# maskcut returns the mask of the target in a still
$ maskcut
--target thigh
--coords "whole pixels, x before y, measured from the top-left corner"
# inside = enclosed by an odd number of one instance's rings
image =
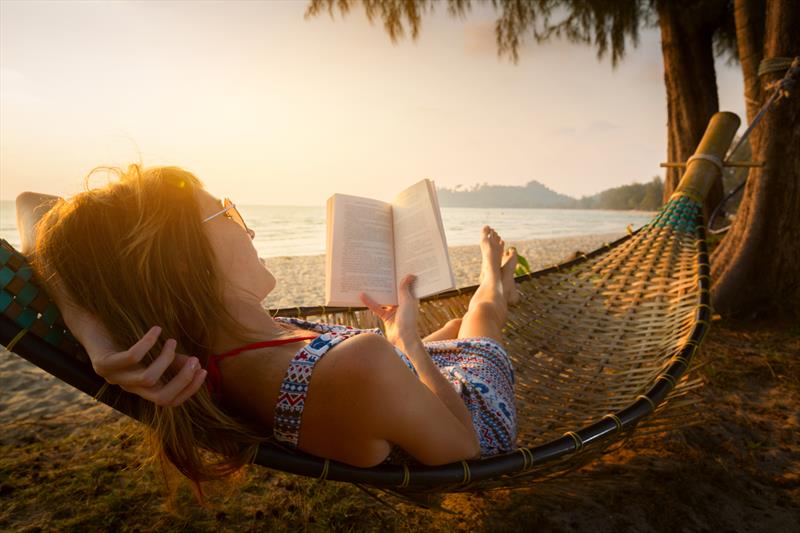
[[[422,339],[425,342],[445,340],[453,339],[457,338],[462,321],[461,317],[456,319],[451,319],[440,328]]]
[[[466,313],[462,320],[458,333],[458,338],[485,337],[491,338],[503,344],[502,328],[498,325],[498,315],[495,307],[491,304],[485,302],[481,302],[476,305]]]

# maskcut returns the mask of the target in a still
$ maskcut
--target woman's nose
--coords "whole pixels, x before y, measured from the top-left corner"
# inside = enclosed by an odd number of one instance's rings
[[[252,241],[255,237],[255,233],[253,229],[247,228],[247,230],[246,230]]]

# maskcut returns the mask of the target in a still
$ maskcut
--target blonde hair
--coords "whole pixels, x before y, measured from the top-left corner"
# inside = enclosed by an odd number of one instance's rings
[[[214,253],[203,231],[196,193],[203,185],[193,174],[176,167],[143,168],[132,164],[127,170],[109,169],[118,179],[101,188],[88,190],[66,201],[61,200],[44,216],[39,226],[33,267],[45,286],[57,281],[73,303],[93,314],[109,331],[116,346],[126,348],[133,345],[155,324],[163,327],[160,339],[142,362],[145,366],[158,356],[167,338],[177,339],[177,351],[197,356],[205,368],[215,340],[215,332],[223,330],[246,342],[251,341],[240,324],[231,317],[223,303],[221,279],[216,271]],[[258,443],[266,437],[257,427],[222,410],[204,387],[179,407],[163,408],[138,397],[136,408],[153,432],[154,455],[165,468],[167,460],[192,482],[202,499],[201,482],[227,477],[253,459]],[[162,378],[165,383],[176,374],[168,370]]]

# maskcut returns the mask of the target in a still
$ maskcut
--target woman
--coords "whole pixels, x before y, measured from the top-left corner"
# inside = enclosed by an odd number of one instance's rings
[[[406,276],[399,288],[399,306],[380,307],[366,293],[361,299],[384,323],[385,333],[271,317],[261,304],[277,283],[252,246],[253,234],[231,203],[213,197],[192,174],[174,167],[142,169],[134,165],[106,187],[90,190],[65,201],[58,199],[37,225],[32,265],[62,310],[67,325],[86,348],[99,375],[142,397],[141,408],[155,433],[158,454],[196,483],[231,473],[252,459],[257,444],[270,435],[305,452],[362,467],[376,466],[400,449],[422,463],[434,465],[512,450],[516,432],[513,399],[513,372],[501,342],[508,302],[517,298],[513,275],[517,257],[490,227],[483,228],[480,243],[482,258],[481,280],[465,314],[422,340],[417,330],[419,302],[412,294],[413,276]],[[43,196],[26,193],[18,198],[19,225],[23,232],[23,251],[31,251],[32,229]],[[217,452],[212,459],[201,448]]]

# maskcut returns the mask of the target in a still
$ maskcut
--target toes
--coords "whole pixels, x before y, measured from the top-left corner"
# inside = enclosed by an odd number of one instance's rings
[[[515,247],[511,247],[504,250],[503,257],[503,267],[508,267],[512,268],[512,269],[516,267],[517,259],[517,253]]]

